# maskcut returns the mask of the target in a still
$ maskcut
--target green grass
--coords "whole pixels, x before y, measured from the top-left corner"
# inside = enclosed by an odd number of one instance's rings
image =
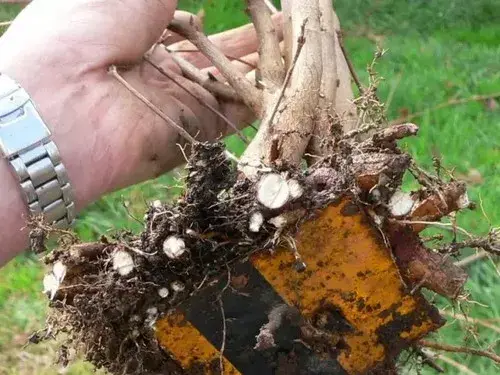
[[[365,35],[369,33],[384,36],[383,45],[389,51],[376,67],[384,79],[379,91],[380,98],[392,97],[388,111],[389,117],[396,118],[402,110],[415,111],[425,110],[451,98],[464,98],[474,94],[486,94],[500,91],[500,4],[497,0],[457,1],[438,0],[430,1],[346,0],[337,2],[339,16],[347,32],[346,43],[351,57],[363,81],[367,80],[365,68],[372,58],[375,46]],[[419,136],[401,144],[424,166],[432,169],[431,155],[438,154],[447,168],[455,168],[456,173],[465,176],[472,170],[478,170],[484,182],[469,186],[471,198],[482,201],[489,220],[478,210],[460,214],[458,218],[460,225],[475,233],[486,233],[490,225],[499,226],[500,222],[500,135],[500,110],[488,111],[483,103],[473,103],[427,112],[415,121],[421,128]],[[43,322],[46,304],[40,292],[42,269],[33,256],[21,255],[0,271],[0,353],[0,373],[17,374],[55,374],[57,369],[50,367],[50,359],[55,357],[52,348],[26,350],[34,359],[42,361],[43,365],[31,366],[19,358],[23,337]],[[147,199],[167,199],[180,190],[171,187],[179,170],[158,179],[111,194],[92,205],[80,217],[76,230],[86,240],[96,239],[100,234],[126,228],[137,232],[141,226],[130,215],[141,219]],[[471,266],[467,287],[474,302],[461,304],[472,317],[500,320],[500,290],[497,286],[500,279],[491,261],[487,260]],[[239,0],[220,0],[216,1],[181,1],[182,8],[197,11],[203,2],[206,13],[205,27],[208,32],[216,32],[247,22],[243,2]],[[499,335],[484,328],[477,329],[460,322],[451,322],[435,336],[444,342],[485,347],[489,346],[500,352]],[[497,374],[500,369],[485,359],[461,355],[446,354],[479,374]],[[2,5],[0,9],[0,21],[11,19],[16,13],[18,7]],[[236,153],[240,153],[244,145],[235,137],[228,139],[227,144]],[[88,368],[80,362],[69,371],[74,374],[88,374]],[[457,373],[456,369],[440,362],[452,374]],[[438,298],[440,306],[448,306],[448,302]]]

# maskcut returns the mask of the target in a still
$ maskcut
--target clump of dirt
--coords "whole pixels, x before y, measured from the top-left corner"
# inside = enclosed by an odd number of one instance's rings
[[[256,198],[256,184],[246,179],[238,179],[236,167],[225,157],[223,144],[195,144],[187,168],[186,192],[174,205],[152,205],[147,212],[144,232],[139,236],[122,235],[119,240],[103,239],[100,243],[86,244],[69,244],[54,251],[45,258],[46,264],[63,265],[64,273],[55,276],[56,284],[48,293],[53,295],[47,326],[53,334],[64,332],[71,337],[66,345],[82,349],[88,360],[98,367],[104,367],[113,373],[143,373],[158,372],[167,367],[172,375],[180,371],[159,346],[154,336],[154,324],[157,319],[175,306],[195,294],[213,279],[219,277],[234,262],[245,258],[254,252],[273,248],[279,241],[281,232],[286,223],[278,223],[271,220],[287,212],[315,208],[329,203],[343,191],[321,185],[321,192],[309,184],[307,176],[300,171],[273,171],[266,169],[264,173],[278,173],[288,180],[294,177],[305,193],[278,208],[264,207]],[[262,223],[251,231],[249,226],[251,216],[257,213],[262,216]]]
[[[359,191],[358,183],[355,177],[358,168],[352,146],[348,141],[339,143],[337,153],[318,162],[306,171],[294,170],[282,165],[279,169],[262,168],[262,176],[277,175],[278,183],[287,183],[293,194],[281,205],[266,206],[259,201],[259,183],[238,177],[236,166],[226,157],[222,143],[199,143],[194,145],[187,169],[186,192],[175,204],[152,204],[147,213],[144,232],[139,236],[122,235],[119,240],[103,238],[100,243],[86,244],[68,244],[54,251],[45,258],[46,264],[59,265],[65,270],[50,278],[57,280],[45,287],[52,296],[50,314],[47,324],[52,333],[64,332],[69,334],[70,339],[67,345],[83,349],[87,359],[98,367],[104,367],[114,373],[154,372],[167,366],[174,374],[173,363],[157,344],[153,328],[155,321],[171,309],[196,293],[227,270],[235,262],[246,258],[254,252],[272,249],[279,243],[284,232],[294,231],[297,222],[303,220],[341,196]],[[391,168],[392,172],[401,176],[405,168]]]

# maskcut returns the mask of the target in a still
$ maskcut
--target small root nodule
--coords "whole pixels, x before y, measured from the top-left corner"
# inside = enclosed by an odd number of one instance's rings
[[[123,250],[117,250],[113,255],[113,261],[112,259],[113,266],[113,270],[117,271],[121,276],[126,276],[130,274],[134,270],[135,266],[132,256]]]

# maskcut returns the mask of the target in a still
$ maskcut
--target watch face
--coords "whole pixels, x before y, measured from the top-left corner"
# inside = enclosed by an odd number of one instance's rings
[[[49,130],[37,112],[32,103],[28,101],[14,112],[7,112],[7,115],[0,117],[0,150],[4,156],[8,158],[16,155],[21,152],[41,143],[51,135]],[[3,101],[0,101],[0,113],[6,113],[1,106]]]

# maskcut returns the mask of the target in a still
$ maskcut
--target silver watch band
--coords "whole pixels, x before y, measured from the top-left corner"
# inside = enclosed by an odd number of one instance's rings
[[[45,221],[60,228],[67,228],[72,224],[75,218],[75,205],[71,186],[65,169],[56,146],[50,139],[50,132],[38,113],[27,92],[14,81],[5,75],[0,73],[0,150],[10,163],[19,181],[31,214],[36,215],[43,214]]]

